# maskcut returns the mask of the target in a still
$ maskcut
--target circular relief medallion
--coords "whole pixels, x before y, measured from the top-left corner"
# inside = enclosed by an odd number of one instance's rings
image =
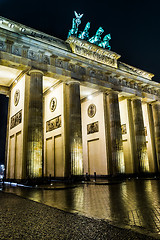
[[[95,116],[96,112],[96,106],[94,104],[90,104],[88,108],[88,116],[91,118]]]
[[[57,104],[57,99],[55,97],[51,99],[50,104],[50,108],[51,112],[55,111]]]
[[[20,96],[20,90],[19,89],[17,90],[16,91],[14,95],[14,105],[17,106],[19,102]]]

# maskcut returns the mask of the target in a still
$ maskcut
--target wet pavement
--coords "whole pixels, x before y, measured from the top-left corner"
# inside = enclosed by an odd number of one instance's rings
[[[20,197],[10,193],[5,193],[1,191],[0,194],[0,222],[1,220],[0,229],[0,240],[9,240],[13,239],[14,240],[20,239],[21,240],[41,240],[45,239],[52,240],[106,240],[145,240],[152,240],[156,238],[132,231],[131,229],[126,229],[114,226],[105,220],[90,218],[83,216],[84,215],[70,213],[33,201]]]
[[[6,187],[5,191],[15,194],[34,201],[72,213],[78,213],[78,214],[97,219],[110,220],[114,225],[123,227],[128,226],[134,229],[144,232],[149,232],[154,233],[157,238],[160,236],[160,180],[139,180],[129,180],[124,182],[112,184],[103,183],[95,184],[79,184],[73,187],[69,187],[65,188],[62,183],[56,190],[53,185],[51,190],[42,188],[36,189],[17,187]]]

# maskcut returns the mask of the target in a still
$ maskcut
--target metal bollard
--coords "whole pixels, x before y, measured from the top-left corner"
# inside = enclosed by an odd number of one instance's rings
[[[89,181],[90,181],[90,178],[88,173],[86,173],[86,180]]]
[[[49,181],[51,184],[51,174],[49,174]]]
[[[2,188],[4,191],[4,185],[5,187],[4,183],[5,179],[3,176],[2,184]]]

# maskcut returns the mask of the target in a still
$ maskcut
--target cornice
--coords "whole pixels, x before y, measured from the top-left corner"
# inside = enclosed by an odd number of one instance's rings
[[[55,47],[63,49],[67,51],[71,51],[70,50],[68,46],[65,42],[65,41],[52,36],[42,32],[26,26],[22,24],[16,22],[0,16],[0,28],[7,30],[11,32],[16,33],[22,36],[25,36],[29,38],[37,40],[41,42],[44,42],[51,45],[55,46]]]
[[[135,75],[140,76],[149,80],[153,80],[152,79],[154,76],[154,74],[150,73],[147,72],[137,68],[121,62],[118,62],[118,67],[119,69],[128,73],[134,74]]]

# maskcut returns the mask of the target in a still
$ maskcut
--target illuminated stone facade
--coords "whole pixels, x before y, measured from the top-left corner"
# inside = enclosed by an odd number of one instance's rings
[[[38,178],[44,176],[49,176],[57,178],[68,178],[82,176],[86,173],[92,175],[105,176],[109,175],[141,173],[154,173],[160,171],[160,84],[152,81],[153,74],[144,71],[128,65],[119,61],[120,55],[80,39],[71,36],[65,41],[56,38],[0,17],[0,93],[9,96],[9,102],[6,151],[6,179],[19,179]]]

